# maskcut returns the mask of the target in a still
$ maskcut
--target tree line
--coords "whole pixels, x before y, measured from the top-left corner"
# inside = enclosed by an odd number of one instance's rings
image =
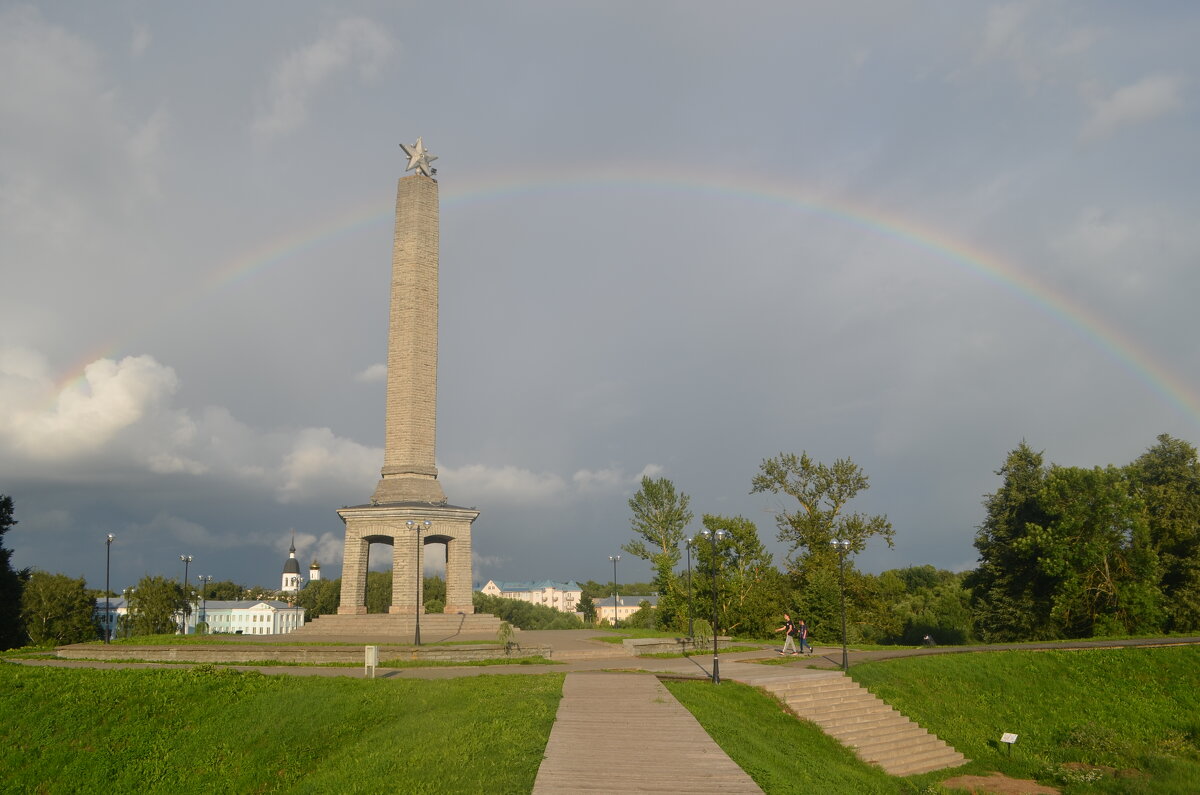
[[[850,511],[849,503],[870,485],[866,474],[848,458],[826,465],[807,456],[783,453],[763,461],[751,481],[751,493],[769,493],[791,498],[775,518],[778,538],[788,550],[778,568],[748,518],[704,514],[697,534],[689,537],[690,498],[666,478],[645,478],[630,503],[632,538],[622,549],[649,562],[655,573],[652,587],[661,595],[654,623],[663,630],[685,631],[689,620],[716,618],[720,632],[758,638],[772,637],[783,612],[805,619],[815,640],[830,643],[841,639],[841,599],[845,593],[848,639],[853,642],[917,644],[928,639],[943,644],[1190,632],[1200,629],[1200,463],[1195,446],[1164,434],[1141,456],[1129,465],[1086,468],[1049,465],[1024,441],[1008,455],[998,474],[1004,480],[997,492],[984,496],[985,517],[974,538],[980,564],[970,572],[950,572],[926,565],[889,570],[876,575],[857,571],[853,557],[875,539],[894,545],[894,529],[885,515],[870,516]],[[691,584],[681,562],[691,556]]]
[[[1050,464],[1024,441],[1009,453],[996,474],[1003,480],[996,492],[983,496],[984,517],[974,535],[980,563],[970,572],[950,572],[924,564],[872,574],[858,571],[853,558],[874,540],[893,546],[895,531],[885,515],[870,516],[850,511],[851,501],[870,486],[866,474],[848,458],[824,465],[805,454],[783,454],[764,460],[750,482],[751,493],[771,493],[788,499],[775,518],[776,536],[788,549],[780,566],[762,543],[756,524],[741,516],[701,515],[699,532],[688,536],[694,518],[690,497],[665,478],[643,478],[630,504],[632,537],[621,550],[649,562],[654,575],[650,583],[582,583],[584,620],[595,621],[595,602],[617,591],[624,596],[658,594],[658,609],[639,612],[630,623],[683,633],[693,624],[715,621],[720,632],[751,638],[772,638],[783,611],[806,621],[816,642],[839,642],[843,593],[850,642],[917,644],[927,637],[941,644],[1192,632],[1200,630],[1200,460],[1193,444],[1164,434],[1136,460],[1124,466],[1073,467]],[[65,643],[100,637],[92,606],[97,593],[81,579],[14,568],[2,537],[15,523],[12,498],[0,494],[0,649],[34,643]],[[186,614],[201,594],[188,585],[160,577],[146,577],[128,594],[134,611],[119,630],[138,635],[173,630],[176,613]],[[475,594],[476,608],[525,628],[552,628],[578,620],[547,607]],[[318,580],[290,597],[312,617],[337,612],[341,580]],[[391,572],[367,573],[367,612],[385,612],[391,603]],[[276,594],[221,581],[207,584],[204,599],[271,598]],[[446,588],[440,577],[425,578],[425,611],[442,611]]]

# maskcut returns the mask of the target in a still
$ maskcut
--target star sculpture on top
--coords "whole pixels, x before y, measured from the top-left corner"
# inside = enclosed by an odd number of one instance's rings
[[[437,157],[429,153],[422,142],[422,138],[418,137],[416,143],[412,145],[400,144],[400,146],[409,159],[408,165],[404,171],[416,170],[425,176],[431,177],[437,172],[430,165]]]

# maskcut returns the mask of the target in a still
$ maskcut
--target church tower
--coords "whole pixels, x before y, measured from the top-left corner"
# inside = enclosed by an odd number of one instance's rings
[[[281,591],[287,593],[292,593],[297,592],[300,588],[301,581],[299,564],[296,558],[296,550],[294,544],[294,533],[289,552],[289,557],[285,562],[283,569],[281,585]]]

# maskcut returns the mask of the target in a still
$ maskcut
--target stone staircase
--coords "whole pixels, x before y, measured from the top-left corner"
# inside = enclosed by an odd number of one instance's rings
[[[892,776],[908,776],[961,765],[968,761],[962,754],[869,692],[840,671],[806,671],[804,676],[765,678],[753,683],[780,697],[799,717],[817,724],[826,733],[853,749],[860,758],[879,767]]]
[[[321,640],[365,642],[370,641],[393,644],[411,644],[414,636],[415,616],[395,614],[372,614],[350,615],[329,614],[318,617],[285,636],[288,640],[315,641]],[[422,641],[426,643],[460,640],[496,641],[501,622],[498,617],[488,614],[431,614],[421,615],[420,624]],[[519,638],[519,631],[513,631]]]

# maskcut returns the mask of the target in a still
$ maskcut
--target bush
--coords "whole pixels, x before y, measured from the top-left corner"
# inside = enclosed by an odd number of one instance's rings
[[[582,622],[573,614],[565,613],[543,605],[536,605],[523,601],[489,596],[476,591],[473,595],[473,605],[476,612],[494,615],[522,630],[569,629],[584,628]]]

